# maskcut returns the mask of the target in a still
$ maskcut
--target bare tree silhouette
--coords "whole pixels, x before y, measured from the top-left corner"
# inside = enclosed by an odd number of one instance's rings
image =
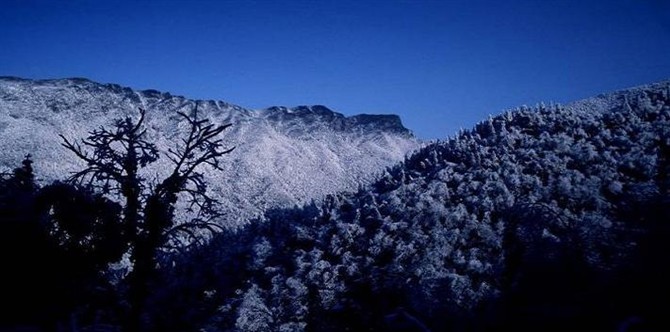
[[[71,176],[70,181],[76,184],[96,187],[105,194],[120,195],[126,200],[123,209],[123,223],[129,238],[133,268],[128,277],[130,310],[126,324],[127,330],[145,330],[149,327],[142,317],[145,303],[149,290],[149,284],[156,273],[159,250],[173,247],[175,243],[183,243],[185,238],[191,240],[185,242],[199,242],[202,238],[203,231],[215,232],[220,226],[212,221],[221,215],[217,208],[217,201],[207,194],[207,186],[200,168],[207,167],[220,170],[220,157],[231,152],[235,148],[225,148],[220,134],[231,124],[216,125],[205,119],[199,119],[197,103],[190,115],[179,111],[178,115],[188,123],[188,131],[175,147],[165,151],[165,156],[174,163],[170,175],[157,183],[150,183],[139,175],[139,170],[159,159],[160,153],[155,145],[148,140],[144,126],[146,112],[140,108],[137,122],[129,117],[117,120],[112,129],[102,128],[92,131],[89,136],[80,143],[71,141],[62,135],[63,146],[87,163],[87,167]],[[175,206],[180,198],[187,201],[190,214],[188,220],[175,221]]]

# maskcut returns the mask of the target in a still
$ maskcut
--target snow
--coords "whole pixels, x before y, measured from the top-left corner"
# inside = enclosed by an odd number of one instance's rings
[[[148,134],[162,152],[173,146],[183,126],[176,115],[177,111],[190,112],[197,102],[200,114],[217,124],[230,123],[234,125],[223,134],[227,145],[236,149],[222,159],[223,172],[206,172],[205,177],[214,196],[219,199],[226,214],[222,224],[234,227],[245,224],[250,218],[260,215],[268,208],[303,204],[331,193],[356,189],[361,185],[369,182],[376,173],[402,160],[407,154],[420,146],[420,142],[405,128],[386,117],[373,117],[362,123],[355,118],[347,118],[322,106],[290,108],[278,107],[272,111],[250,110],[220,101],[197,101],[152,90],[135,91],[112,84],[101,84],[81,79],[43,80],[27,80],[12,78],[0,78],[0,171],[10,170],[17,166],[27,153],[33,156],[37,177],[44,182],[66,178],[68,174],[85,166],[61,146],[60,133],[72,141],[85,138],[89,131],[112,124],[115,119],[136,115],[139,107],[146,109]],[[159,178],[170,169],[170,163],[166,158],[162,158],[143,173],[147,179]]]

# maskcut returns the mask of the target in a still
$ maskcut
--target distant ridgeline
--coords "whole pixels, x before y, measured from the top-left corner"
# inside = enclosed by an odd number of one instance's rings
[[[486,120],[452,138],[426,146],[400,164],[388,169],[378,180],[355,193],[328,196],[322,203],[294,209],[269,210],[266,223],[254,223],[240,232],[220,235],[206,247],[183,257],[184,270],[167,272],[163,292],[180,293],[179,287],[204,290],[211,295],[206,302],[169,302],[170,312],[198,312],[201,316],[165,316],[164,327],[196,317],[210,330],[379,330],[427,331],[517,328],[547,330],[584,327],[600,330],[667,325],[668,265],[670,162],[670,83],[665,82],[596,97],[564,106],[523,107]],[[167,311],[158,304],[155,313]]]
[[[269,208],[299,204],[322,198],[327,194],[347,190],[355,190],[361,185],[370,182],[374,174],[400,161],[410,152],[419,147],[420,143],[395,115],[361,115],[346,117],[323,106],[273,107],[266,110],[254,111],[220,101],[193,100],[153,90],[138,91],[114,84],[99,84],[86,79],[34,80],[0,77],[0,171],[10,171],[20,164],[26,154],[32,154],[36,176],[44,182],[66,179],[70,172],[81,170],[84,165],[61,146],[60,133],[73,140],[84,139],[90,131],[111,125],[115,119],[137,115],[138,108],[147,109],[146,121],[149,137],[163,153],[175,145],[174,140],[184,128],[184,121],[177,115],[178,111],[191,112],[197,103],[200,115],[216,124],[231,123],[232,127],[226,131],[225,143],[236,150],[222,161],[223,172],[206,172],[205,178],[214,197],[221,201],[226,217],[220,222],[225,225],[238,226]],[[163,176],[170,163],[168,159],[163,157],[143,175],[148,179]]]

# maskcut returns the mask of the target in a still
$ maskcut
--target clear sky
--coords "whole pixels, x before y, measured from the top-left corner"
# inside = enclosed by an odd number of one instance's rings
[[[532,105],[542,101],[563,103],[608,91],[670,78],[670,0],[657,0],[393,1],[372,0],[310,1],[303,0],[223,1],[54,1],[4,0],[0,1],[0,75],[33,78],[85,77],[103,83],[115,83],[141,89],[155,89],[192,98],[221,100],[255,109],[278,105],[292,106],[322,104],[347,115],[362,113],[396,113],[421,139],[444,138],[488,116],[522,104]]]

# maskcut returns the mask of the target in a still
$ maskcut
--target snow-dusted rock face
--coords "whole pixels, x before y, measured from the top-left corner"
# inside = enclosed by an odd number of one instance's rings
[[[220,101],[192,100],[153,90],[137,91],[114,84],[99,84],[86,79],[32,80],[0,77],[0,171],[7,171],[17,166],[27,153],[33,156],[37,176],[44,182],[66,178],[69,173],[85,166],[61,146],[60,134],[72,140],[85,138],[91,130],[112,125],[115,119],[138,115],[138,107],[147,110],[146,124],[150,138],[163,152],[173,146],[185,126],[177,115],[178,111],[190,112],[197,103],[199,114],[217,124],[233,123],[225,133],[226,145],[236,149],[222,158],[223,172],[206,172],[206,178],[214,195],[219,198],[227,215],[221,223],[237,225],[271,207],[292,205],[319,198],[329,193],[354,189],[370,180],[373,175],[402,160],[407,153],[419,147],[420,143],[395,115],[361,115],[346,117],[323,106],[273,107],[266,110],[250,110]],[[144,177],[150,180],[165,174],[171,168],[168,159],[163,158],[145,170]]]

